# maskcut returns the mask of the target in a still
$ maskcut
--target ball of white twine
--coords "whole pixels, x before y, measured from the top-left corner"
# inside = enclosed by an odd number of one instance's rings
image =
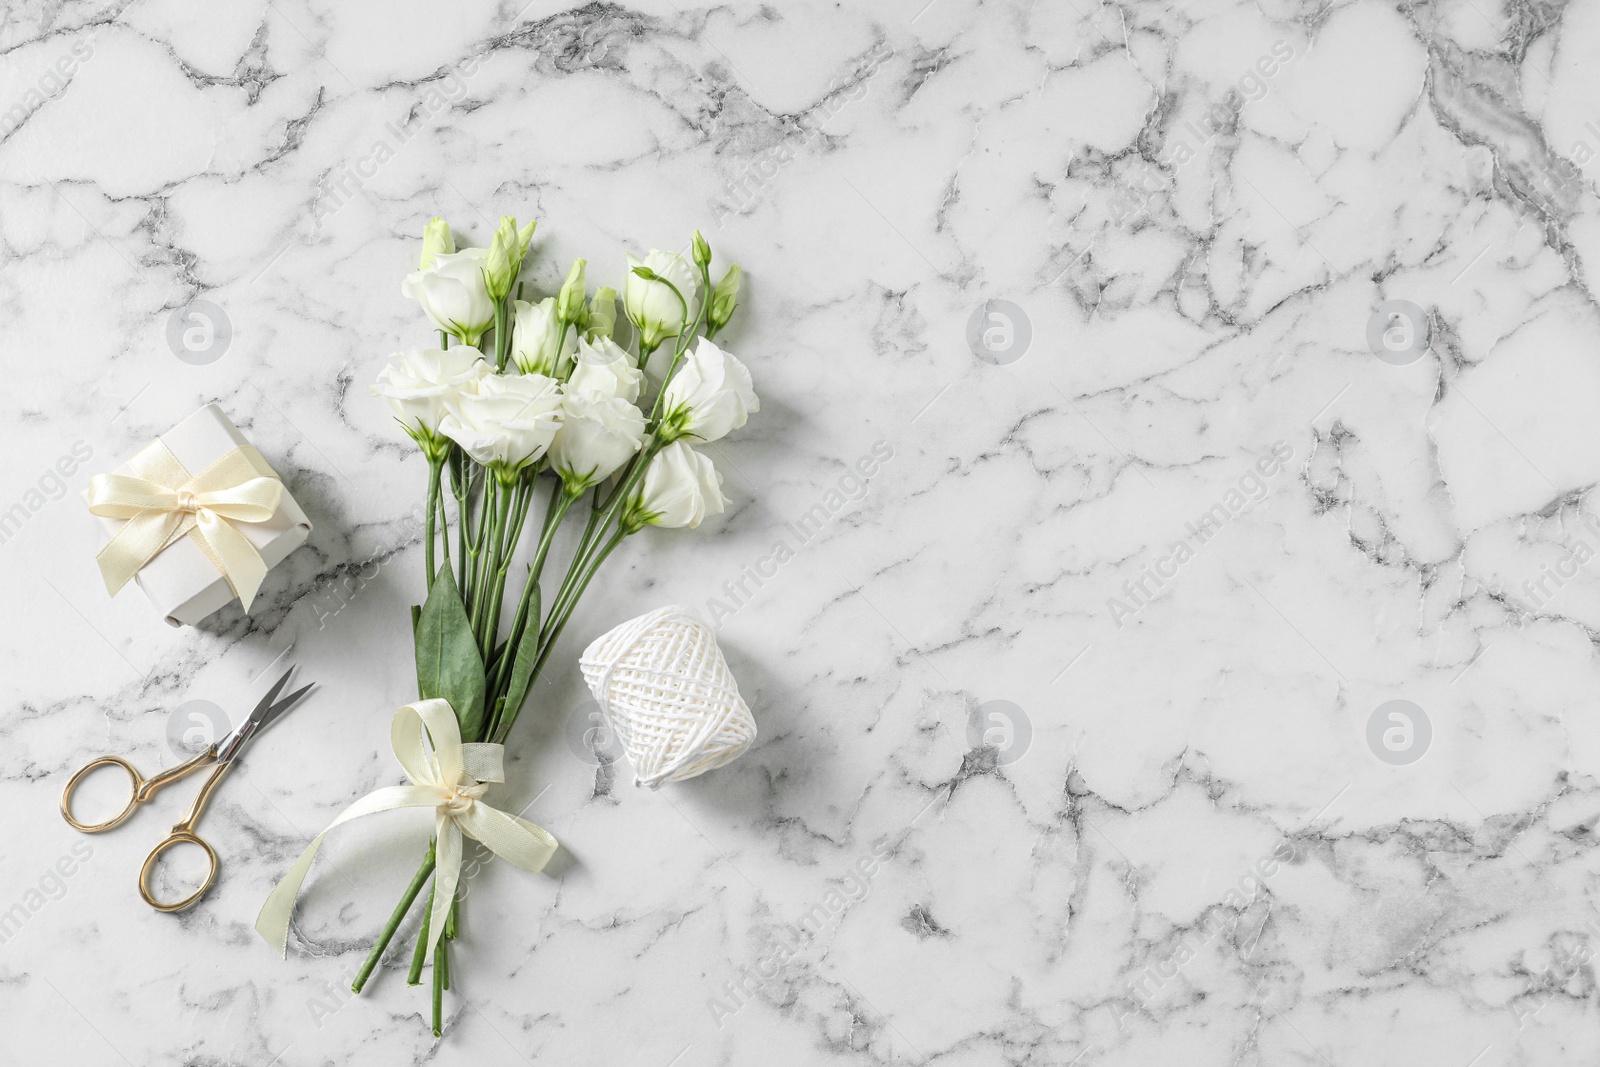
[[[757,732],[753,716],[740,694],[710,627],[687,609],[675,605],[658,609],[619,625],[591,643],[580,658],[580,666],[590,690],[617,733],[635,770],[636,782],[656,789],[665,781],[683,781],[729,763],[751,747]]]

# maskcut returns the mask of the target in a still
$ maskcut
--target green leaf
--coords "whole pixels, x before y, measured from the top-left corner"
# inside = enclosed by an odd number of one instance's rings
[[[528,690],[540,642],[539,627],[536,622],[539,609],[535,608],[530,623],[525,630],[518,646],[506,695],[501,722],[508,716],[514,719],[519,712]]]
[[[442,565],[416,626],[416,660],[419,692],[422,699],[441,698],[449,701],[456,713],[463,742],[476,742],[482,729],[486,684],[484,667],[472,628],[449,566]]]

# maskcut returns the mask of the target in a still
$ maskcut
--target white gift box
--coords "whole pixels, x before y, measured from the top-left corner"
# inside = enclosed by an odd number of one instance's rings
[[[134,580],[171,626],[193,625],[237,599],[232,587],[191,537],[182,537],[160,552],[139,571]],[[208,404],[160,437],[180,463],[191,472],[200,472],[233,450],[251,444],[217,404]],[[308,540],[313,526],[285,486],[278,509],[269,521],[235,523],[235,529],[256,549],[269,571]],[[100,518],[109,539],[125,525],[125,519]],[[135,473],[127,462],[112,473],[126,475]]]

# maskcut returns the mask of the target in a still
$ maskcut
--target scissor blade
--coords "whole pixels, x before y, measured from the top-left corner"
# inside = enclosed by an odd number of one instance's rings
[[[220,759],[229,760],[233,759],[245,741],[255,736],[277,719],[285,711],[300,701],[315,683],[309,684],[280,699],[276,699],[295,670],[292,666],[274,684],[251,712],[218,746]]]
[[[296,704],[313,688],[315,683],[310,683],[289,694],[266,709],[261,715],[258,721],[257,733],[265,729],[278,719],[282,714]]]
[[[258,723],[262,722],[262,717],[268,713],[274,705],[274,702],[292,675],[295,669],[292,664],[275,682],[252,711],[248,718]]]

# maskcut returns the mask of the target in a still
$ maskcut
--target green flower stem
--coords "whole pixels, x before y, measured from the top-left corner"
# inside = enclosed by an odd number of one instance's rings
[[[440,940],[435,950],[432,980],[432,997],[431,1001],[432,1017],[431,1023],[433,1035],[437,1037],[442,1036],[442,993],[448,982],[448,941]]]
[[[548,630],[551,623],[571,595],[574,588],[600,541],[599,537],[586,531],[585,537],[576,550],[569,564],[568,570],[555,596],[541,625],[541,633]]]
[[[563,321],[557,344],[555,348],[555,363],[552,369],[552,374],[564,381],[571,374],[564,374],[562,367],[565,339],[569,331],[574,325],[570,322]]]
[[[431,927],[431,915],[437,889],[437,878],[435,878],[419,930],[407,978],[407,986],[414,986],[420,984]]]
[[[598,518],[599,512],[592,512],[589,524],[578,547],[569,563],[568,570],[557,593],[558,602],[568,596],[590,554],[592,532]],[[501,707],[484,736],[502,743],[506,732],[521,710]],[[529,599],[527,588],[523,592],[529,600],[530,613],[523,621],[525,634],[528,623],[540,627],[540,647],[542,647],[544,628],[540,623],[539,608],[542,593],[536,587]],[[512,646],[508,643],[507,658],[514,662],[515,653],[510,650]],[[529,693],[537,679],[536,674],[529,681]],[[494,696],[495,700],[506,694],[497,692]]]
[[[479,505],[477,529],[469,547],[472,563],[468,586],[462,590],[464,603],[474,623],[474,633],[478,632],[479,616],[476,609],[480,609],[487,578],[488,560],[485,552],[493,526],[492,519],[499,506],[500,484],[497,478],[484,476],[484,487]]]
[[[443,456],[429,458],[430,471],[427,500],[427,513],[425,521],[425,552],[426,588],[430,591],[437,573],[435,554],[436,520],[441,507],[440,492]],[[446,533],[446,552],[447,548],[448,533]]]
[[[496,476],[493,485],[493,507],[485,516],[488,551],[480,556],[473,614],[474,627],[484,662],[488,663],[493,654],[496,623],[493,612],[494,590],[494,575],[499,572],[499,559],[502,552],[506,525],[512,503],[512,492]]]
[[[359,994],[367,980],[416,898],[425,882],[436,866],[435,845],[431,840],[425,859],[377,939],[352,984],[352,992]]]
[[[509,305],[509,298],[496,301],[494,316],[495,344],[495,364],[497,373],[504,372],[510,349],[510,333],[507,310]]]
[[[560,637],[568,620],[589,584],[606,559],[622,540],[634,531],[620,527],[594,557],[559,614],[554,616],[543,630],[538,655],[531,673],[529,687],[536,685],[547,661]],[[509,710],[498,732],[501,743],[520,713],[520,708]]]
[[[591,504],[591,513],[586,523],[585,528],[580,538],[580,545],[588,542],[599,522],[600,516],[610,505],[619,491],[629,472],[624,470],[622,477],[617,479],[615,483],[603,496],[597,486]]]
[[[534,670],[528,683],[531,691],[560,631],[582,593],[605,558],[625,534],[620,529],[605,548],[601,548],[602,538],[655,454],[664,445],[657,440],[641,450],[623,478],[608,496],[604,507],[593,509],[584,533],[548,615],[540,628],[541,638]],[[521,709],[503,708],[485,735],[497,742],[503,742]],[[508,643],[504,659],[514,660],[514,644]],[[491,706],[498,699],[499,693],[491,693]],[[547,538],[551,529],[547,518]]]
[[[557,529],[569,509],[582,494],[569,492],[559,478],[553,487],[540,539],[511,627],[504,654],[499,658],[489,691],[490,707],[499,698],[505,695],[510,679],[510,672],[529,618],[539,618],[541,591],[540,585],[542,570]]]
[[[485,617],[483,648],[486,664],[491,661],[498,632],[505,583],[526,514],[532,488],[525,479],[513,486],[510,497],[503,502],[496,535],[495,570],[487,599],[488,605]]]
[[[541,633],[548,633],[555,620],[562,614],[582,580],[582,576],[592,561],[602,542],[601,537],[595,537],[592,541],[580,546],[579,551],[575,553],[563,582],[549,608],[542,625]],[[544,642],[541,636],[541,648]]]
[[[537,684],[545,664],[574,608],[592,579],[606,559],[621,541],[632,531],[620,527],[591,560],[578,580],[563,608],[555,612],[542,630],[539,651],[529,680],[529,691]],[[503,743],[522,709],[506,708],[502,720],[494,732],[493,739],[498,743]]]
[[[550,608],[550,617],[554,617],[582,563],[597,549],[600,539],[643,477],[652,460],[669,442],[655,438],[641,449],[624,476],[607,496],[601,510],[590,516],[577,552],[573,552],[573,564],[566,574],[566,579]]]
[[[448,571],[452,569],[449,527],[449,519],[444,494],[442,488],[442,479],[439,479],[439,489],[434,493],[437,505],[437,517],[439,524],[439,532],[440,548],[443,558],[443,568]],[[447,460],[441,458],[440,465],[441,471]],[[431,578],[429,587],[431,591]]]
[[[704,322],[712,293],[708,267],[700,267],[704,291],[694,322],[681,329],[675,343],[673,357],[654,402],[650,416],[652,428],[657,422],[666,390],[689,343]],[[673,284],[662,279],[678,297],[687,318],[687,301]]]
[[[459,918],[461,898],[461,887],[459,883],[454,897],[448,914],[444,937],[450,940],[455,940],[459,932]]]
[[[589,584],[605,560],[624,538],[635,531],[619,527],[595,554],[557,614],[547,621],[541,639],[539,655],[535,662],[534,677],[537,677],[560,635],[566,623]]]
[[[546,519],[530,570],[529,584],[535,591],[536,596],[543,568],[557,529],[570,508],[581,496],[582,492],[574,493],[566,489],[565,483],[558,479],[552,491],[551,501],[547,508]],[[528,617],[526,610],[520,610],[520,626],[513,639],[513,646],[523,632]]]
[[[637,365],[638,369],[643,370],[647,364],[654,351],[659,347],[659,343],[647,346],[641,336],[639,344],[640,348]]]
[[[469,556],[467,545],[471,517],[470,510],[471,480],[465,453],[453,446],[451,454],[451,486],[457,505],[457,585],[464,595],[467,587]]]

